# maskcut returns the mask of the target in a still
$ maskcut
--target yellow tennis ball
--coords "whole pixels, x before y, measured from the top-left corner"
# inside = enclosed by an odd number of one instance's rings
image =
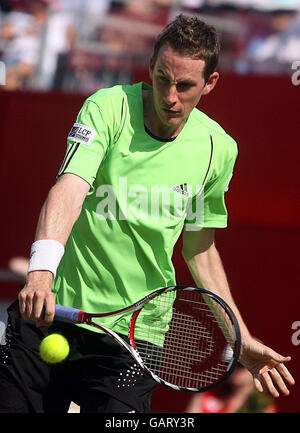
[[[53,333],[43,339],[40,345],[40,355],[43,361],[47,363],[53,364],[61,362],[69,355],[70,348],[67,340],[62,334]]]

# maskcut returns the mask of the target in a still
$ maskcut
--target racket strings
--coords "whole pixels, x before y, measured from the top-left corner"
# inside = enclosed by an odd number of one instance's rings
[[[226,373],[231,363],[235,338],[235,331],[230,318],[225,310],[217,302],[198,291],[191,291],[180,290],[175,292],[165,292],[151,301],[152,306],[151,313],[147,314],[142,311],[138,316],[134,331],[136,347],[139,354],[147,368],[164,381],[175,386],[183,388],[197,389],[208,387],[221,380]]]

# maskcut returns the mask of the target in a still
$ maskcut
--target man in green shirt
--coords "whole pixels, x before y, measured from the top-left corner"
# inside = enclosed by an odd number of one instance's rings
[[[50,192],[42,209],[31,253],[26,286],[19,294],[19,309],[15,306],[10,309],[11,330],[20,322],[27,333],[35,333],[35,345],[41,338],[25,320],[34,320],[45,336],[49,326],[65,334],[71,343],[71,355],[67,362],[49,374],[48,367],[39,362],[39,379],[32,380],[29,366],[21,381],[15,380],[25,397],[18,405],[24,408],[30,399],[32,411],[65,411],[70,401],[76,401],[84,412],[149,412],[151,391],[155,386],[151,378],[146,377],[110,337],[85,329],[85,325],[72,326],[53,322],[55,303],[93,312],[109,312],[126,307],[158,288],[177,284],[171,257],[175,243],[183,231],[183,255],[197,285],[217,293],[232,307],[239,321],[243,342],[240,362],[252,372],[258,391],[264,386],[275,396],[289,393],[285,382],[293,385],[293,379],[284,364],[291,358],[282,356],[252,338],[233,300],[214,240],[214,230],[227,226],[227,213],[224,200],[237,155],[237,144],[219,125],[196,108],[201,97],[211,92],[220,77],[216,69],[219,50],[219,43],[215,29],[194,18],[179,16],[162,31],[157,39],[149,68],[152,86],[143,83],[100,90],[86,100],[69,134],[66,155],[59,172],[57,182]],[[117,319],[107,318],[104,324],[120,334],[127,335],[128,318]],[[8,369],[15,379],[18,375],[18,366],[11,349],[9,354],[14,362],[0,370],[0,379]]]
[[[59,177],[68,174],[77,175],[90,185],[90,190],[82,206],[81,214],[72,229],[65,253],[59,266],[53,288],[58,303],[90,311],[120,309],[137,301],[157,288],[176,284],[174,268],[171,260],[174,246],[183,229],[192,230],[208,227],[226,227],[227,216],[223,198],[225,189],[231,175],[237,151],[235,142],[213,121],[196,109],[192,111],[181,133],[173,137],[160,137],[146,131],[143,116],[143,101],[153,89],[144,83],[139,83],[132,86],[116,86],[111,89],[101,90],[87,99],[68,138],[67,157],[61,167]],[[84,128],[89,127],[92,137],[89,144],[76,142],[75,128]],[[122,322],[116,325],[115,330],[126,334],[129,325]],[[114,126],[106,133],[108,125]],[[201,188],[205,182],[204,193]],[[111,322],[115,318],[107,318]]]

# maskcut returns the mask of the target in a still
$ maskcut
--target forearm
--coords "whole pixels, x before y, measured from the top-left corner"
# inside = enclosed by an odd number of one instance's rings
[[[51,189],[45,202],[41,210],[36,232],[35,240],[47,239],[56,240],[65,246],[73,226],[80,213],[81,207],[75,207],[71,199],[65,194],[61,185],[57,184]],[[28,273],[27,277],[27,282],[39,281],[40,282],[44,281],[50,288],[53,278],[53,274],[49,271],[36,271]]]
[[[231,308],[236,316],[240,326],[243,340],[244,342],[250,335],[250,334],[233,299],[227,279],[221,259],[214,243],[212,243],[207,250],[194,255],[190,257],[183,253],[184,257],[195,282],[197,286],[199,286],[216,294],[222,298]]]
[[[64,186],[57,184],[50,191],[41,211],[36,231],[35,240],[46,239],[55,239],[65,245],[69,236],[73,226],[80,214],[81,210],[81,204],[77,204],[73,197],[65,193]]]
[[[39,320],[38,324],[51,324],[54,317],[54,297],[52,291],[52,281],[63,252],[63,247],[66,243],[74,224],[79,217],[84,199],[89,189],[89,185],[84,181],[74,175],[64,175],[49,192],[47,199],[42,208],[37,227],[35,241],[43,241],[44,251],[39,243],[32,248],[38,248],[32,251],[34,255],[30,262],[26,285],[19,295],[20,311],[24,319],[31,320]]]

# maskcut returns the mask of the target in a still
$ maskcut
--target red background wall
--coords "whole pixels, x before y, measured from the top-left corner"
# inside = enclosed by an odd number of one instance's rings
[[[199,107],[223,126],[225,130],[235,138],[239,145],[239,154],[234,176],[227,194],[227,203],[229,211],[229,228],[217,231],[217,246],[222,256],[235,299],[252,333],[281,354],[293,356],[289,366],[297,382],[300,378],[298,366],[300,346],[291,345],[292,323],[300,319],[299,306],[299,235],[300,231],[299,174],[300,141],[299,136],[299,98],[300,88],[292,85],[289,77],[254,77],[224,75],[212,94],[200,101]],[[11,256],[28,255],[41,205],[53,183],[65,152],[65,138],[85,97],[56,93],[12,92],[8,93],[1,91],[0,96],[0,140],[1,206],[0,221],[2,245],[0,252],[0,267],[5,268]],[[190,393],[178,393],[158,386],[153,398],[153,409],[157,411],[181,412],[190,397]],[[296,383],[289,397],[281,397],[276,401],[280,412],[299,412],[300,388]],[[174,257],[179,283],[193,283],[180,255],[181,241],[178,242]],[[1,281],[0,286],[0,299],[14,299],[19,288],[18,284]],[[138,71],[134,81],[147,78],[144,71]]]

